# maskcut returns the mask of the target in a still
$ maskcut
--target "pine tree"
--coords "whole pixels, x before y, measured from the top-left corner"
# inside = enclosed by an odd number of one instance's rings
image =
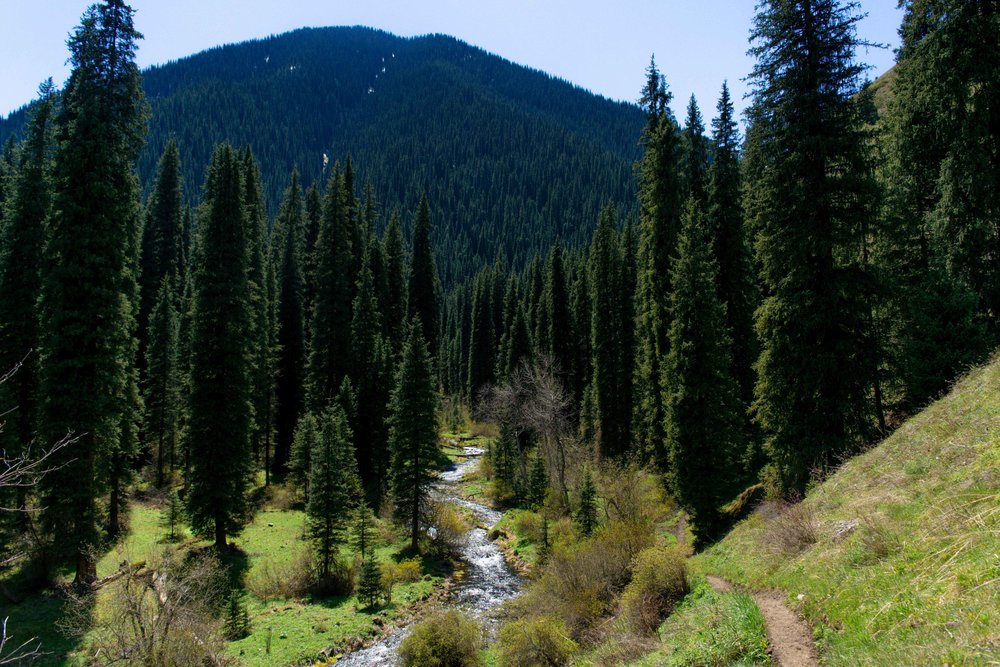
[[[503,377],[509,379],[517,368],[531,359],[531,340],[523,307],[519,302],[515,302],[512,318],[507,334],[504,339],[499,361],[502,367]]]
[[[725,309],[716,292],[717,265],[711,255],[701,207],[692,195],[687,205],[672,276],[670,347],[664,366],[665,446],[668,455],[670,486],[693,521],[698,544],[718,535],[722,524],[719,508],[732,490],[733,473],[732,462],[740,452],[743,410],[739,404],[738,387],[730,373],[730,340],[726,325]]]
[[[140,290],[141,305],[139,313],[140,333],[140,353],[144,380],[146,376],[146,348],[149,343],[149,333],[145,327],[150,321],[150,315],[158,300],[158,296],[165,277],[170,277],[176,287],[179,276],[183,273],[184,245],[183,223],[184,211],[180,155],[176,141],[172,137],[167,143],[159,160],[152,192],[148,200],[142,234]]]
[[[884,319],[886,326],[888,361],[902,410],[915,410],[945,390],[959,370],[980,361],[997,342],[1000,301],[1000,271],[995,267],[1000,238],[995,221],[1000,204],[996,184],[1000,178],[1000,139],[996,130],[996,105],[986,102],[994,98],[1000,81],[997,48],[998,12],[977,2],[910,0],[901,4],[905,9],[892,95],[882,121],[886,161],[884,176],[887,192],[884,209],[886,226],[874,249],[878,263],[888,277],[890,292]]]
[[[588,466],[584,472],[583,480],[580,488],[578,505],[575,517],[578,529],[586,537],[590,537],[597,525],[597,492],[591,471]]]
[[[615,229],[615,214],[609,204],[601,213],[592,243],[589,261],[591,295],[591,326],[593,385],[599,428],[598,453],[603,457],[619,457],[629,450],[632,413],[632,404],[626,397],[630,395],[629,358],[626,354],[622,333],[626,326],[625,318],[633,316],[627,311],[623,289],[623,260]]]
[[[354,196],[345,190],[343,175],[335,168],[327,184],[323,205],[323,213],[315,251],[316,277],[314,307],[311,325],[311,344],[307,373],[307,397],[310,410],[321,410],[331,401],[349,370],[351,347],[352,302],[354,297],[356,276],[353,251],[353,226],[348,200]]]
[[[367,557],[363,557],[363,561],[358,583],[358,598],[366,603],[368,607],[373,607],[378,604],[382,594],[381,573],[381,568],[378,560],[373,550]]]
[[[382,335],[382,319],[373,281],[372,263],[376,255],[365,252],[353,307],[353,318],[351,326],[351,380],[355,388],[359,408],[353,422],[354,441],[361,480],[371,502],[378,502],[384,489],[384,479],[388,462],[388,432],[386,426],[386,413],[391,391],[391,355]]]
[[[430,210],[426,195],[421,198],[417,211],[413,229],[411,247],[411,260],[409,273],[407,302],[409,317],[419,317],[423,338],[427,343],[429,351],[433,358],[437,354],[439,314],[439,282],[430,238],[431,232]]]
[[[378,545],[377,534],[374,515],[370,507],[366,502],[361,501],[356,508],[352,530],[352,544],[358,552],[363,560],[369,556],[373,556]]]
[[[398,213],[394,211],[391,216],[383,238],[386,268],[386,275],[388,300],[383,306],[383,311],[387,337],[394,351],[401,349],[404,340],[403,329],[406,320],[407,304],[407,273],[404,241]]]
[[[478,400],[483,387],[493,384],[496,365],[495,355],[497,346],[494,337],[494,329],[492,319],[492,287],[489,270],[478,273],[473,283],[470,346],[468,366],[468,378],[467,383],[469,400],[474,404]]]
[[[708,152],[708,145],[701,113],[693,93],[688,104],[685,125],[683,132],[684,164],[684,180],[687,196],[693,197],[700,203],[704,203],[708,184],[709,157]]]
[[[311,494],[306,507],[307,519],[307,535],[314,548],[321,579],[326,579],[331,575],[332,567],[338,556],[340,546],[347,541],[351,512],[358,502],[359,484],[354,454],[351,444],[352,437],[346,415],[340,405],[334,404],[318,418],[320,435],[317,448],[312,454],[312,471],[310,477]]]
[[[250,440],[252,425],[251,382],[253,341],[249,336],[253,316],[248,277],[250,254],[249,241],[251,234],[244,204],[240,160],[231,146],[221,145],[215,150],[206,180],[199,223],[199,251],[195,268],[195,289],[191,337],[191,379],[188,435],[192,468],[188,501],[189,517],[196,533],[213,532],[216,548],[225,548],[227,536],[239,532],[247,519],[247,489],[251,474]]]
[[[551,356],[565,387],[567,384],[572,365],[571,334],[571,320],[566,279],[563,263],[563,252],[558,239],[550,252],[546,267],[546,275],[542,301],[547,312],[548,332],[548,347],[543,351]]]
[[[271,250],[276,276],[276,301],[275,305],[276,331],[275,423],[276,427],[274,470],[281,471],[287,463],[295,427],[303,411],[306,352],[304,305],[303,263],[301,250],[303,229],[303,213],[297,173],[293,172],[278,215],[272,235]]]
[[[757,62],[751,78],[754,92],[747,157],[751,179],[746,188],[746,206],[753,229],[767,297],[756,313],[756,325],[763,347],[759,362],[753,414],[765,433],[765,449],[770,459],[768,479],[774,491],[803,491],[811,469],[843,453],[870,432],[872,411],[867,398],[874,381],[868,350],[868,270],[860,262],[864,231],[872,217],[868,208],[874,196],[853,98],[861,69],[854,59],[856,6],[831,0],[819,0],[806,4],[775,0],[761,5],[752,34]]]
[[[184,504],[178,493],[177,489],[172,489],[169,493],[165,504],[160,513],[159,526],[166,534],[166,539],[172,542],[178,538],[178,529],[182,526],[185,519],[185,513]]]
[[[139,189],[134,166],[145,135],[145,110],[140,75],[133,56],[140,36],[133,27],[133,10],[121,0],[107,0],[88,9],[69,41],[73,70],[63,93],[57,133],[59,144],[54,175],[54,214],[49,222],[40,300],[42,352],[40,358],[40,440],[54,443],[70,432],[80,436],[73,446],[61,449],[42,485],[46,524],[51,530],[59,526],[60,546],[77,557],[76,577],[81,583],[96,576],[91,548],[97,544],[98,496],[109,493],[108,524],[112,533],[117,530],[129,461],[137,449],[136,425],[139,411],[135,365],[135,311],[138,299]]]
[[[414,316],[400,360],[389,410],[391,469],[390,481],[396,517],[406,525],[410,533],[412,551],[418,551],[419,524],[428,494],[435,479],[434,462],[438,451],[436,410],[437,402],[432,359],[424,341],[419,316]]]
[[[37,304],[41,287],[41,267],[46,221],[51,213],[52,185],[53,117],[55,113],[56,95],[53,83],[49,80],[40,86],[38,100],[33,108],[16,169],[10,167],[7,210],[0,201],[0,374],[6,375],[15,370],[0,387],[3,396],[4,425],[0,437],[0,448],[10,457],[18,456],[26,444],[34,440],[37,411],[39,374],[38,351],[39,326]],[[0,493],[0,507],[21,508],[25,504],[27,488],[18,486]],[[8,517],[19,523],[25,517]]]
[[[304,498],[307,503],[309,499],[309,482],[311,477],[312,463],[312,456],[319,444],[319,427],[313,413],[307,412],[300,419],[295,431],[294,435],[289,464],[289,472],[294,483],[303,490]]]
[[[635,303],[634,418],[634,441],[638,450],[662,463],[663,459],[663,408],[660,387],[663,360],[667,352],[667,334],[669,323],[670,268],[679,230],[683,188],[680,173],[682,150],[677,126],[669,107],[671,97],[664,79],[651,61],[642,100],[647,113],[647,122],[641,141],[644,151],[639,167],[639,186],[640,220]]]
[[[248,145],[242,155],[244,198],[247,210],[250,259],[248,277],[252,318],[250,331],[253,417],[252,446],[255,461],[259,461],[262,454],[266,485],[270,484],[269,451],[273,429],[274,355],[274,327],[272,303],[272,287],[269,283],[272,278],[268,248],[268,223],[259,167]]]
[[[741,197],[741,181],[739,157],[740,138],[728,87],[724,82],[717,107],[718,115],[712,122],[713,161],[709,171],[709,182],[707,202],[707,232],[712,254],[718,264],[717,281],[718,297],[726,307],[727,328],[731,342],[731,374],[738,384],[740,403],[745,413],[752,402],[755,377],[753,365],[758,355],[759,347],[753,325],[753,313],[759,299],[750,249],[744,227]],[[748,449],[746,456],[750,475],[755,474],[760,463],[758,436],[747,415],[744,428]]]
[[[156,468],[156,485],[161,488],[164,483],[164,470],[168,462],[170,470],[174,470],[179,423],[182,406],[181,383],[178,352],[179,338],[179,322],[174,302],[176,298],[171,278],[165,275],[147,325],[148,343],[146,354],[147,369],[144,395],[145,411],[144,432],[149,445],[155,444]]]
[[[519,502],[523,494],[523,486],[521,482],[519,459],[515,430],[509,420],[502,420],[499,426],[499,436],[494,442],[490,453],[493,472],[494,484],[497,488],[497,496],[501,498],[508,498],[514,505]]]

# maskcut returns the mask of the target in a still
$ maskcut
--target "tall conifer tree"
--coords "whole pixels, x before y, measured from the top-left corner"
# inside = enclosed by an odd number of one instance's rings
[[[435,480],[435,460],[437,453],[437,400],[433,362],[424,340],[419,318],[415,316],[411,321],[396,375],[389,411],[389,444],[391,459],[391,484],[395,515],[409,530],[412,550],[418,550],[420,520],[426,504],[429,492]]]
[[[437,354],[439,309],[439,283],[430,236],[431,232],[430,210],[426,195],[422,195],[417,211],[413,229],[411,247],[411,259],[408,284],[408,312],[410,317],[416,316],[420,319],[422,333],[432,357]]]
[[[179,340],[179,321],[174,303],[177,299],[170,276],[165,276],[147,326],[148,343],[146,351],[147,370],[144,391],[145,416],[144,429],[148,446],[154,449],[156,465],[156,486],[163,488],[165,468],[168,462],[172,471],[175,465],[179,423],[182,407],[181,384],[178,350]]]
[[[136,427],[139,409],[135,373],[135,313],[138,303],[139,188],[134,165],[145,134],[145,111],[139,71],[134,61],[136,42],[141,36],[133,27],[133,10],[121,0],[107,0],[88,9],[69,41],[73,70],[63,94],[63,106],[58,121],[58,151],[55,172],[54,214],[49,224],[41,296],[41,441],[55,442],[70,432],[80,436],[76,444],[59,451],[54,469],[42,481],[47,526],[60,528],[60,544],[77,558],[76,579],[86,582],[96,576],[91,547],[97,544],[98,496],[110,492],[108,523],[114,533],[118,525],[127,464],[137,448]]]
[[[683,132],[684,162],[684,179],[687,195],[693,197],[699,202],[704,202],[708,184],[709,156],[708,145],[701,113],[693,93],[688,104],[685,125]]]
[[[663,77],[652,62],[647,71],[647,84],[643,91],[642,102],[647,114],[647,122],[642,137],[644,154],[639,166],[640,227],[636,263],[634,391],[634,436],[636,447],[646,455],[663,461],[663,417],[662,394],[659,387],[663,360],[667,352],[667,334],[669,323],[670,268],[679,230],[682,199],[682,185],[680,174],[682,151],[677,125],[669,108],[671,97]]]
[[[5,375],[16,370],[0,387],[5,424],[0,436],[0,447],[11,457],[17,457],[34,438],[37,417],[39,324],[37,306],[41,285],[41,267],[46,222],[51,212],[52,189],[53,120],[56,110],[56,94],[51,79],[40,85],[38,100],[32,111],[16,170],[9,169],[9,204],[5,207],[0,201],[0,373]],[[0,498],[0,507],[23,508],[28,489],[18,486],[4,491]],[[26,519],[6,513],[6,519]]]
[[[758,367],[754,415],[764,430],[771,488],[779,492],[803,492],[812,467],[830,462],[869,433],[872,413],[868,400],[873,378],[866,352],[869,346],[866,267],[860,265],[862,234],[870,220],[871,183],[853,97],[857,91],[860,67],[854,59],[856,3],[822,0],[806,3],[772,0],[761,5],[752,32],[757,63],[751,77],[754,99],[750,112],[749,171],[746,206],[754,231],[767,297],[756,313],[756,325],[763,347]]]
[[[710,253],[710,243],[704,232],[705,222],[700,206],[693,194],[688,200],[672,277],[670,348],[664,364],[665,443],[671,487],[677,495],[680,503],[692,517],[697,542],[702,543],[719,534],[723,522],[719,509],[732,490],[732,462],[740,453],[743,408],[739,404],[738,385],[730,374],[730,340],[726,325],[725,308],[717,294],[717,265]]]
[[[352,306],[355,288],[354,248],[352,210],[348,203],[354,196],[346,190],[343,174],[336,167],[327,184],[323,204],[323,213],[315,250],[316,279],[307,380],[308,402],[311,411],[321,411],[333,399],[350,367]]]
[[[406,316],[407,283],[406,250],[398,213],[393,211],[383,237],[386,271],[387,293],[388,298],[383,308],[387,337],[394,351],[401,349],[404,337],[403,332]]]
[[[188,434],[192,468],[188,508],[193,529],[213,534],[216,548],[226,547],[227,536],[240,532],[247,518],[247,490],[251,475],[252,384],[252,357],[254,341],[251,336],[253,315],[249,279],[251,225],[243,202],[244,188],[240,159],[231,146],[221,145],[214,152],[205,185],[199,223],[199,262],[195,269],[195,289],[191,340],[191,381]]]
[[[275,428],[276,426],[274,469],[279,472],[286,465],[296,424],[303,411],[306,347],[303,271],[301,247],[303,228],[302,198],[297,172],[293,172],[276,221],[271,243],[272,261],[275,265],[276,301],[274,305],[276,324]]]

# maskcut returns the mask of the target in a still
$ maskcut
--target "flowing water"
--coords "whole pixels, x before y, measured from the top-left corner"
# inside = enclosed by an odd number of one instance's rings
[[[457,497],[458,485],[477,464],[484,450],[474,447],[464,447],[465,458],[451,469],[440,474],[441,483],[435,494],[436,498],[470,510],[480,524],[468,533],[460,555],[465,564],[464,576],[453,585],[448,605],[466,612],[478,620],[490,634],[496,629],[497,622],[494,613],[503,602],[517,595],[522,582],[518,574],[509,568],[501,551],[488,538],[488,532],[502,517],[501,513],[479,504]],[[368,648],[347,655],[337,661],[337,667],[390,666],[395,664],[399,646],[409,630],[404,627]]]

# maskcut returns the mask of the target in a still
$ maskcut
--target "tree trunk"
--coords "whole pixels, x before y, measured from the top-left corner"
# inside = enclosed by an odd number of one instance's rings
[[[225,521],[222,517],[217,516],[215,520],[215,545],[216,549],[221,550],[226,548],[227,544],[226,540]]]

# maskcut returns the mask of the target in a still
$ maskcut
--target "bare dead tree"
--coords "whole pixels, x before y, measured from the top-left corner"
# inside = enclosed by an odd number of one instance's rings
[[[513,429],[522,455],[521,466],[526,466],[523,454],[526,442],[537,441],[551,479],[555,480],[559,490],[568,506],[569,471],[583,449],[575,436],[571,418],[571,401],[562,384],[555,362],[547,355],[541,355],[531,363],[523,363],[517,367],[508,382],[486,388],[481,395],[480,410],[486,417]]]

